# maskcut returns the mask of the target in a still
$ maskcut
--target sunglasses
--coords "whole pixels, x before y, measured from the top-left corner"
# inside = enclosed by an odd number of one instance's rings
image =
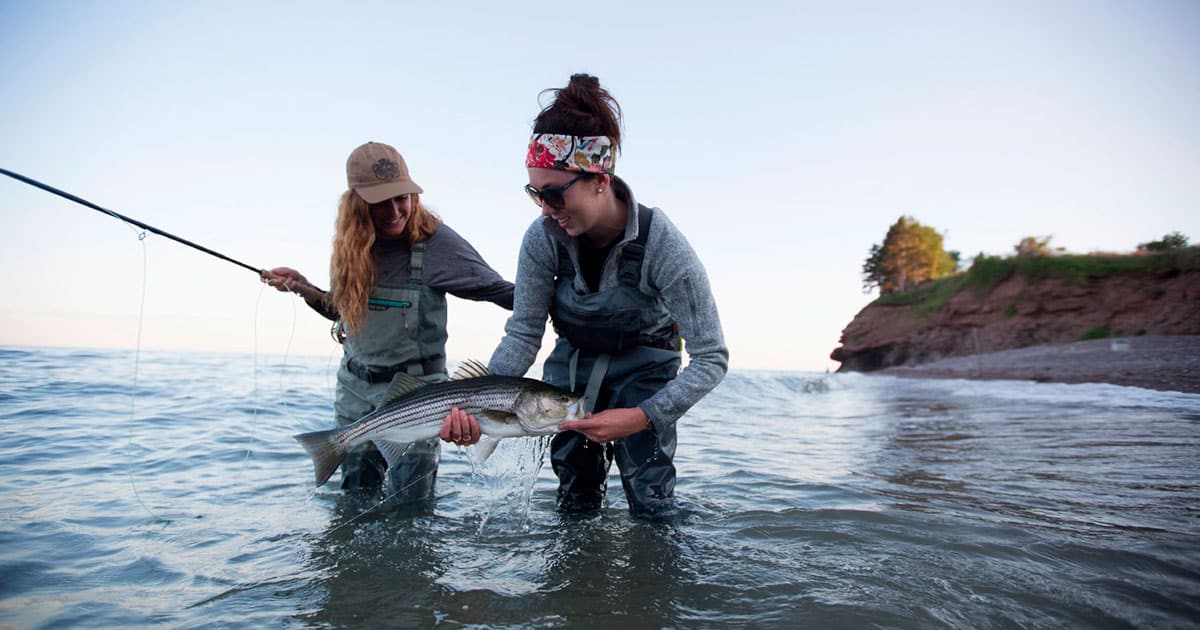
[[[535,188],[530,184],[524,185],[524,190],[528,194],[535,204],[541,207],[545,204],[549,204],[552,208],[560,210],[564,208],[565,204],[564,196],[567,189],[573,184],[583,178],[594,174],[590,172],[583,172],[564,184],[557,186],[550,186],[540,189]]]

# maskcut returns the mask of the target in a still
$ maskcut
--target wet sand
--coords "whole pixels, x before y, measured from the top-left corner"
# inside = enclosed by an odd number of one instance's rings
[[[1071,383],[1108,383],[1168,391],[1200,393],[1200,335],[1184,336],[1144,336],[1083,341],[1068,344],[1039,346],[945,359],[920,365],[888,368],[877,373],[912,377],[1002,379]]]

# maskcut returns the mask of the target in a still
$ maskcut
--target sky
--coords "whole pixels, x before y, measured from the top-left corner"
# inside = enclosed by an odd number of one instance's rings
[[[513,279],[521,236],[539,211],[522,192],[526,144],[542,90],[563,86],[574,71],[595,74],[623,108],[625,136],[616,169],[643,203],[661,208],[685,235],[707,268],[735,369],[828,370],[841,330],[874,296],[861,290],[861,266],[870,248],[902,214],[942,231],[948,250],[1007,255],[1024,235],[1046,236],[1070,252],[1123,251],[1176,230],[1200,241],[1200,2],[710,2],[500,3],[13,2],[0,0],[0,168],[16,171],[258,267],[291,266],[326,287],[337,199],[345,188],[345,158],[368,139],[396,145],[425,193],[421,199],[475,246],[503,276]],[[0,177],[1,345],[124,348],[335,356],[327,323],[292,296],[264,289],[252,272],[174,243],[6,177]],[[450,298],[448,358],[488,360],[502,334],[507,313],[493,306]]]

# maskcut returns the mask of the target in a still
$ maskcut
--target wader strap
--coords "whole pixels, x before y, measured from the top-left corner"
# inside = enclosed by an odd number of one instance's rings
[[[424,284],[423,277],[423,255],[426,244],[422,241],[412,244],[410,251],[409,272],[409,283],[420,286]],[[411,305],[415,317],[411,319],[406,318],[405,326],[411,339],[417,340],[420,334],[420,323],[423,311],[420,302],[420,293],[416,292]],[[410,375],[418,377],[425,374],[419,364],[408,364],[407,371]]]
[[[627,244],[622,251],[618,277],[620,282],[628,286],[638,287],[641,274],[641,269],[644,258],[645,248],[649,235],[649,227],[652,216],[652,210],[639,204],[638,217],[639,233],[635,240]]]
[[[586,412],[591,413],[595,407],[601,385],[610,365],[611,355],[607,353],[597,355],[587,382],[585,393],[586,405]],[[579,350],[575,349],[571,354],[569,361],[569,377],[571,392],[575,389]]]
[[[638,216],[639,234],[634,240],[627,243],[621,251],[618,274],[619,281],[628,286],[638,287],[641,276],[641,271],[645,253],[645,247],[648,240],[650,231],[649,227],[653,216],[653,209],[639,204]],[[566,245],[560,241],[556,241],[556,250],[558,261],[556,272],[556,278],[575,276],[575,266],[571,259]]]
[[[411,283],[420,285],[424,284],[423,277],[423,254],[425,247],[424,240],[412,245],[410,252],[410,257],[409,270]]]
[[[577,367],[578,362],[579,350],[575,348],[571,353],[569,359],[569,389],[571,392],[575,392]]]
[[[594,409],[597,401],[599,390],[603,380],[607,373],[610,362],[611,355],[606,352],[597,356],[590,375],[585,393],[587,404],[587,412],[591,413]]]

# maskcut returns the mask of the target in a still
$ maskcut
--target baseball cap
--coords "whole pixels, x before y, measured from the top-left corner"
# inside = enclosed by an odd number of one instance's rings
[[[422,188],[412,181],[406,164],[402,156],[391,145],[375,142],[369,142],[354,149],[347,161],[347,174],[348,186],[360,195],[367,203],[374,204],[402,194],[418,194],[423,192]]]

